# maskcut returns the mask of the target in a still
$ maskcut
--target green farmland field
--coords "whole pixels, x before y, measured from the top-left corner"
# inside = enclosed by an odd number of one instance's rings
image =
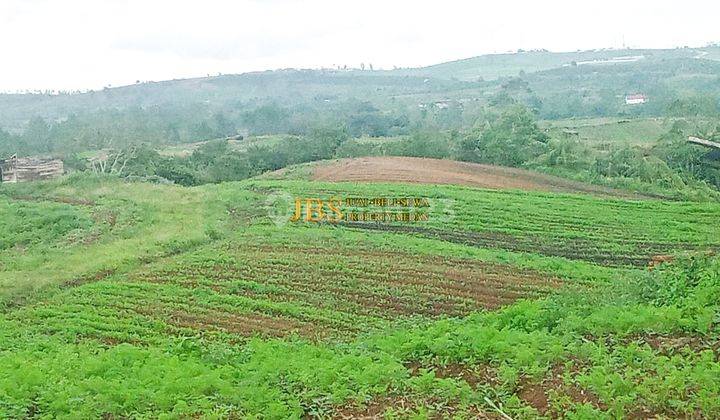
[[[719,204],[653,200],[631,201],[580,195],[488,190],[451,186],[332,183],[254,179],[192,188],[124,182],[111,177],[72,177],[50,182],[0,188],[0,418],[349,418],[367,416],[394,418],[584,418],[720,416],[720,364],[718,357],[720,310],[720,260],[710,255],[720,247]],[[330,223],[292,222],[268,203],[279,197],[291,201],[295,198],[426,197],[428,220],[411,223]],[[654,255],[677,255],[677,262],[646,269]]]

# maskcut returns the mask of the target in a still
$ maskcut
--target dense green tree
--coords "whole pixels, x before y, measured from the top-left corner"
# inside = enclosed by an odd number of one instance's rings
[[[200,180],[196,177],[196,173],[187,165],[185,160],[171,158],[161,161],[156,170],[156,175],[177,184],[185,186],[190,186],[200,184]]]
[[[216,137],[225,137],[230,136],[236,134],[236,128],[233,122],[228,119],[223,112],[218,112],[213,115],[213,117],[216,129]]]
[[[0,159],[17,153],[18,141],[16,137],[4,130],[0,129]]]
[[[231,152],[230,146],[227,140],[223,139],[219,139],[215,140],[211,140],[206,142],[197,148],[191,155],[190,159],[193,164],[200,166],[206,166],[211,164],[220,156],[227,154]]]
[[[327,159],[332,157],[339,146],[350,137],[344,127],[316,127],[311,129],[309,134],[300,140],[298,146],[306,149],[308,153],[303,160],[308,161]]]
[[[216,137],[216,133],[210,126],[207,121],[201,121],[193,130],[193,135],[196,141],[206,140],[211,139]]]
[[[37,150],[38,153],[44,154],[52,151],[51,133],[49,124],[41,117],[35,117],[30,120],[26,129],[23,134],[23,140],[30,146]]]
[[[537,158],[533,163],[541,166],[552,167],[560,167],[572,169],[578,171],[586,170],[592,167],[594,160],[595,151],[588,145],[576,139],[570,138],[563,138],[559,139],[553,139],[548,142],[546,152]]]
[[[539,128],[534,116],[527,108],[520,106],[513,106],[502,113],[497,120],[488,122],[483,128],[475,130],[469,134],[467,139],[461,143],[461,148],[465,154],[464,159],[510,166],[519,166],[530,161],[544,153],[547,147],[548,136]]]
[[[668,133],[662,136],[652,151],[671,168],[677,171],[691,176],[697,179],[704,180],[720,188],[720,170],[717,160],[709,161],[706,156],[715,154],[707,148],[689,143],[687,139],[689,133],[697,134],[694,128],[688,126],[686,122],[680,121],[675,123]],[[707,130],[700,135],[711,140],[720,140],[720,127]]]
[[[258,135],[263,134],[269,134],[283,132],[287,132],[290,113],[286,108],[273,104],[267,104],[250,111],[243,113],[242,117],[242,121],[245,127],[247,127],[250,133]]]
[[[447,135],[439,132],[418,132],[413,134],[407,139],[401,142],[396,143],[389,147],[389,154],[395,155],[419,157],[438,158],[446,158],[450,156],[450,148]]]
[[[703,96],[694,96],[675,100],[670,103],[667,110],[667,115],[675,117],[717,117],[720,113],[720,104],[717,97],[705,95]]]
[[[238,153],[227,153],[217,156],[210,166],[205,167],[204,178],[211,182],[220,182],[244,179],[254,175],[254,171],[246,156]]]

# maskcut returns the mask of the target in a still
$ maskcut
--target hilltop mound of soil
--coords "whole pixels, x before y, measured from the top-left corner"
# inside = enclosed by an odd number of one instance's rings
[[[492,189],[513,189],[569,193],[586,193],[603,196],[629,198],[648,198],[631,193],[569,180],[549,175],[522,169],[447,160],[406,157],[365,157],[363,158],[343,159],[318,163],[311,170],[310,179],[321,181],[390,182],[424,183],[431,184],[453,184]]]

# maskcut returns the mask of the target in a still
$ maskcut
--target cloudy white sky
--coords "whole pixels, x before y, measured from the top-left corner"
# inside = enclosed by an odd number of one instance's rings
[[[138,80],[158,80],[291,67],[313,68],[371,63],[377,68],[421,66],[488,53],[538,48],[560,51],[622,46],[649,47],[700,46],[720,40],[720,2],[688,0],[682,2],[659,0],[534,1],[500,0],[493,1],[319,0],[202,0],[0,0],[0,91],[17,91],[25,89],[83,89],[130,84]]]

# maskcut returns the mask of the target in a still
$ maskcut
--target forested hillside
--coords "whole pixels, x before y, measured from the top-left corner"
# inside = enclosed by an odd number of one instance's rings
[[[684,144],[689,134],[711,139],[720,138],[720,64],[717,47],[660,50],[600,50],[570,53],[536,51],[484,56],[417,69],[377,70],[363,69],[283,70],[147,83],[92,92],[0,95],[0,155],[51,155],[63,158],[69,171],[91,169],[87,157],[120,159],[125,176],[156,177],[185,185],[241,179],[294,164],[329,158],[387,155],[444,158],[535,169],[575,179],[667,197],[700,198],[713,197],[720,180],[716,163],[707,164],[708,150]],[[624,99],[631,94],[641,94],[645,103],[632,105]],[[229,137],[233,143],[224,145],[207,141]],[[171,150],[188,150],[177,155]],[[269,135],[273,141],[260,140]]]
[[[688,100],[699,114],[717,113],[717,98],[720,93],[720,62],[713,60],[719,47],[699,49],[649,50],[606,50],[571,53],[527,52],[484,56],[422,68],[385,71],[359,70],[284,70],[158,82],[144,82],[129,86],[82,93],[0,94],[0,127],[14,134],[28,129],[32,117],[41,118],[48,124],[55,125],[69,119],[71,123],[88,125],[107,135],[108,131],[127,132],[116,137],[129,137],[138,127],[149,126],[146,134],[154,141],[195,141],[212,134],[202,123],[219,132],[239,130],[251,133],[301,131],[308,125],[312,114],[349,122],[362,117],[371,125],[387,129],[385,121],[373,121],[389,115],[404,117],[417,124],[426,124],[428,110],[421,107],[442,101],[441,110],[450,115],[439,117],[435,124],[455,127],[472,122],[468,116],[480,105],[501,99],[497,94],[514,96],[533,108],[543,118],[632,115],[663,115],[676,100],[683,100],[673,109],[676,114]],[[624,95],[643,92],[650,98],[645,107],[624,107]],[[137,121],[140,111],[146,119]],[[266,123],[270,118],[275,124],[271,127]]]

